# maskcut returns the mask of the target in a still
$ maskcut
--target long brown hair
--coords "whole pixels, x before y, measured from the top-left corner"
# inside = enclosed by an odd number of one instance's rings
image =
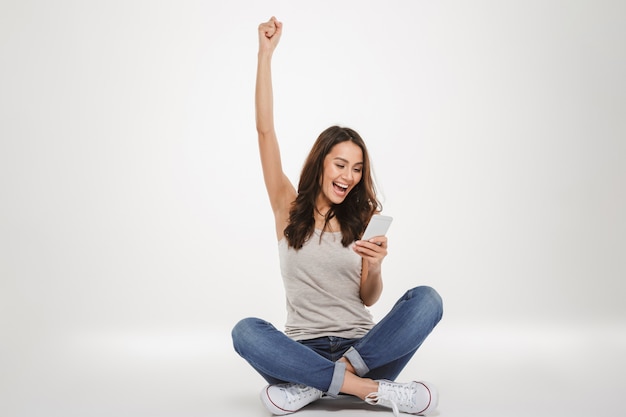
[[[347,141],[351,141],[361,148],[363,157],[362,177],[358,184],[351,190],[342,203],[332,205],[326,215],[325,224],[335,216],[340,224],[342,235],[342,243],[345,248],[361,236],[372,215],[383,208],[376,197],[375,187],[372,177],[369,157],[365,143],[358,133],[350,128],[335,126],[331,126],[320,134],[313,146],[304,164],[301,174],[298,187],[298,194],[289,212],[289,223],[283,232],[291,248],[300,249],[313,233],[315,226],[314,212],[316,199],[321,189],[325,157],[336,144]]]

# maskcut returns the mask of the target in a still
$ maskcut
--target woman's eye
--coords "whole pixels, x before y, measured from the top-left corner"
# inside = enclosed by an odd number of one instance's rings
[[[337,167],[342,169],[346,166],[340,164],[336,164]]]

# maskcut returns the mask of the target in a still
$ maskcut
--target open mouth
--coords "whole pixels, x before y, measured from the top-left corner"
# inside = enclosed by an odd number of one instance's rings
[[[348,185],[339,183],[333,182],[333,187],[335,191],[336,192],[341,195],[345,195],[347,193]]]

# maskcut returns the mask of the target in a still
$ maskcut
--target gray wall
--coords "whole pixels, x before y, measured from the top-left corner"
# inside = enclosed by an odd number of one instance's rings
[[[7,1],[0,6],[0,312],[2,359],[27,354],[30,346],[69,340],[84,332],[108,334],[145,329],[202,328],[228,338],[228,329],[241,317],[256,314],[282,326],[284,311],[272,216],[262,182],[256,144],[253,97],[258,23],[275,14],[286,26],[274,60],[276,121],[286,172],[296,182],[303,159],[319,132],[333,123],[354,127],[368,141],[385,213],[396,218],[389,233],[390,253],[385,262],[385,294],[373,311],[379,319],[404,290],[419,283],[435,286],[446,300],[446,323],[476,326],[495,321],[534,323],[624,322],[626,207],[625,5],[619,1],[589,1],[287,2],[131,2]]]

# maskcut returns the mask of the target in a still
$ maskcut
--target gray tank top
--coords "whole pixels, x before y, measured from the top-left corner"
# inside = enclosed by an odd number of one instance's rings
[[[341,232],[326,232],[322,233],[317,229],[299,251],[289,247],[285,237],[278,241],[280,264],[286,295],[287,318],[285,332],[293,340],[303,340],[326,336],[333,336],[347,338],[360,338],[374,326],[372,315],[364,305],[359,294],[361,270],[361,257],[354,252],[351,247],[344,247],[341,243]]]

